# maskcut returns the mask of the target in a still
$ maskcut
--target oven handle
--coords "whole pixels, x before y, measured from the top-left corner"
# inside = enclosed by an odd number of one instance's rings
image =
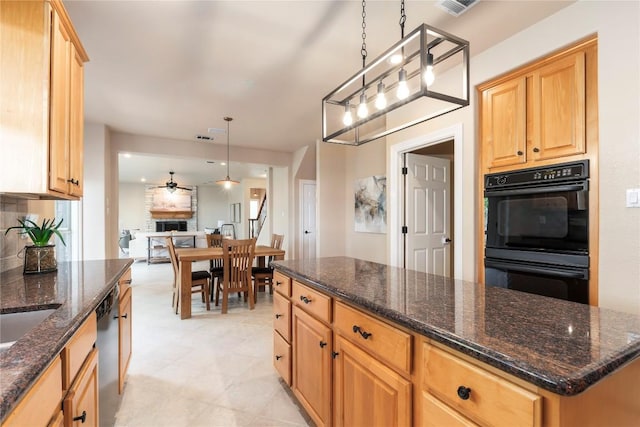
[[[580,271],[559,270],[552,268],[526,265],[509,263],[485,259],[485,267],[504,269],[515,271],[531,273],[541,273],[553,276],[567,278],[588,279],[588,270]]]
[[[532,187],[512,189],[485,189],[485,196],[504,196],[525,195],[545,193],[555,192],[588,191],[588,182],[556,186]]]

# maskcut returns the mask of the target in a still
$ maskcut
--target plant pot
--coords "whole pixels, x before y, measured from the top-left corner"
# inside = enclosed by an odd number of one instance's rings
[[[51,272],[57,270],[57,263],[55,255],[55,245],[47,245],[45,246],[26,246],[24,254],[24,263],[23,274],[30,274]]]

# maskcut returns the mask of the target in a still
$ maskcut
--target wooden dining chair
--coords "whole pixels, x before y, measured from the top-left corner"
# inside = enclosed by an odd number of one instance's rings
[[[254,258],[256,238],[250,239],[232,240],[226,238],[223,242],[223,280],[219,282],[215,292],[215,305],[217,306],[219,302],[219,294],[222,290],[222,303],[221,314],[227,313],[228,305],[228,299],[230,294],[239,293],[244,293],[244,300],[249,302],[249,308],[254,310],[254,298],[252,289],[251,272],[251,268]]]
[[[201,271],[193,271],[191,275],[191,293],[201,293],[204,304],[205,302],[206,310],[210,310],[209,293],[210,295],[210,282],[211,276],[209,272],[203,270]],[[179,275],[179,269],[178,262],[172,237],[167,237],[166,240],[170,258],[174,273],[173,291],[172,302],[172,306],[176,314],[178,314],[180,302]]]
[[[210,300],[213,301],[214,295],[214,291],[217,287],[219,282],[223,277],[223,261],[220,257],[220,259],[216,259],[210,260],[210,266],[209,271],[211,275]],[[206,234],[207,242],[207,247],[217,247],[221,248],[224,236],[221,234]]]
[[[254,292],[256,299],[259,287],[265,288],[268,284],[270,294],[273,294],[273,269],[269,265],[274,257],[270,256],[266,261],[266,265],[263,267],[252,267],[252,278],[254,282]],[[281,249],[284,238],[284,235],[276,234],[272,234],[271,244],[270,246],[277,249]]]

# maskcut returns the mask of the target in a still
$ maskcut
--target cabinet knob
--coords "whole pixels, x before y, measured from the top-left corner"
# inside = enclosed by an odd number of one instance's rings
[[[86,411],[83,411],[81,415],[73,418],[73,421],[81,421],[81,423],[85,423],[86,419]]]
[[[365,340],[372,336],[372,334],[367,332],[363,330],[358,326],[357,325],[353,325],[352,329],[354,333],[359,333],[364,340],[365,338]]]
[[[338,352],[332,351],[331,355],[333,359],[336,359],[339,354]]]
[[[517,155],[520,156],[524,155],[523,154],[523,152],[521,151],[517,151]]]
[[[471,389],[462,385],[458,387],[457,392],[458,396],[463,400],[468,400],[470,396],[471,392]]]
[[[275,283],[276,286],[280,286],[282,283],[283,282],[277,281]]]
[[[304,302],[305,304],[309,304],[312,300],[310,299],[305,296],[300,296],[300,300]]]
[[[278,319],[284,315],[281,314],[275,314],[275,318]]]
[[[321,341],[320,340],[319,346],[320,344],[320,348],[324,348],[327,344],[327,342]]]
[[[533,148],[533,152],[537,153],[541,150],[539,148],[535,147]]]
[[[280,360],[283,356],[279,355],[277,355],[275,356],[276,360]]]

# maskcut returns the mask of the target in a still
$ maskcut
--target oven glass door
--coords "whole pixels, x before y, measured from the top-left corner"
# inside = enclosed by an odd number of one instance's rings
[[[486,191],[486,246],[490,248],[534,250],[576,253],[588,253],[588,184],[585,182],[545,187],[541,186],[490,191]]]
[[[514,261],[497,260],[486,258],[485,263],[485,285],[490,286],[496,286],[580,303],[588,304],[589,295],[588,274],[588,268],[574,268],[540,264],[512,262]]]

